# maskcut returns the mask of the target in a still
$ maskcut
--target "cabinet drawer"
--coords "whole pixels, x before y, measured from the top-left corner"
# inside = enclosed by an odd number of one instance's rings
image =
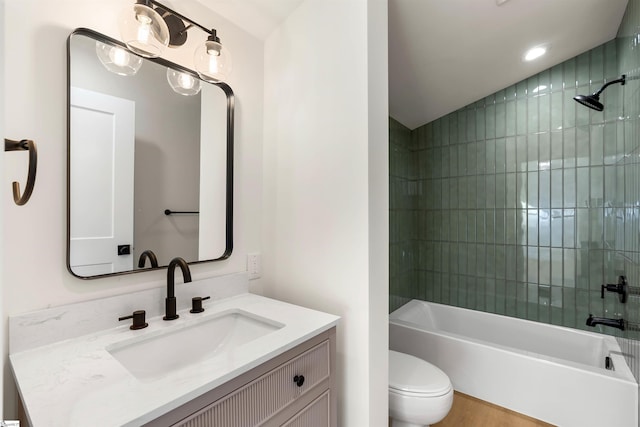
[[[271,371],[258,378],[176,424],[181,427],[240,427],[259,426],[275,414],[293,402],[300,396],[329,377],[330,373],[330,344],[328,340],[319,344]],[[304,375],[304,382],[299,379],[297,385],[294,381],[294,377]]]
[[[330,405],[329,390],[328,390],[299,412],[293,417],[285,423],[282,427],[330,427]]]

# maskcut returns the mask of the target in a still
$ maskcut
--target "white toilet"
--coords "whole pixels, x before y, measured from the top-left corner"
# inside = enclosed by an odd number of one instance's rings
[[[442,420],[448,414],[453,402],[453,388],[447,375],[437,367],[420,358],[407,354],[389,350],[389,414],[392,420],[391,427],[424,427]]]

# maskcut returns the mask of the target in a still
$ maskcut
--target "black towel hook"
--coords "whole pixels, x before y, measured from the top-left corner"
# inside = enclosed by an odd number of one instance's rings
[[[16,181],[12,182],[14,202],[18,205],[21,206],[28,202],[34,189],[37,169],[37,153],[36,144],[31,140],[26,140],[17,141],[5,139],[5,152],[12,151],[27,150],[29,153],[29,158],[28,175],[26,187],[24,193],[20,196],[20,184]]]

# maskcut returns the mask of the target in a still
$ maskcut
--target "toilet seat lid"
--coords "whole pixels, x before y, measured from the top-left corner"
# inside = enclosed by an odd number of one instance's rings
[[[441,370],[435,366],[424,360],[411,355],[390,350],[389,353],[389,386],[392,391],[405,394],[438,395],[442,395],[448,393],[451,389],[451,382],[447,375]]]

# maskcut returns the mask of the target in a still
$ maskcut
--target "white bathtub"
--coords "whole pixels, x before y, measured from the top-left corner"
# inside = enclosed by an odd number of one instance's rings
[[[487,313],[416,300],[412,300],[390,315],[390,348],[420,357],[439,367],[450,377],[454,388],[458,391],[561,427],[638,427],[638,385],[626,363],[615,338],[608,336]],[[604,369],[606,356],[611,358],[615,370]]]

